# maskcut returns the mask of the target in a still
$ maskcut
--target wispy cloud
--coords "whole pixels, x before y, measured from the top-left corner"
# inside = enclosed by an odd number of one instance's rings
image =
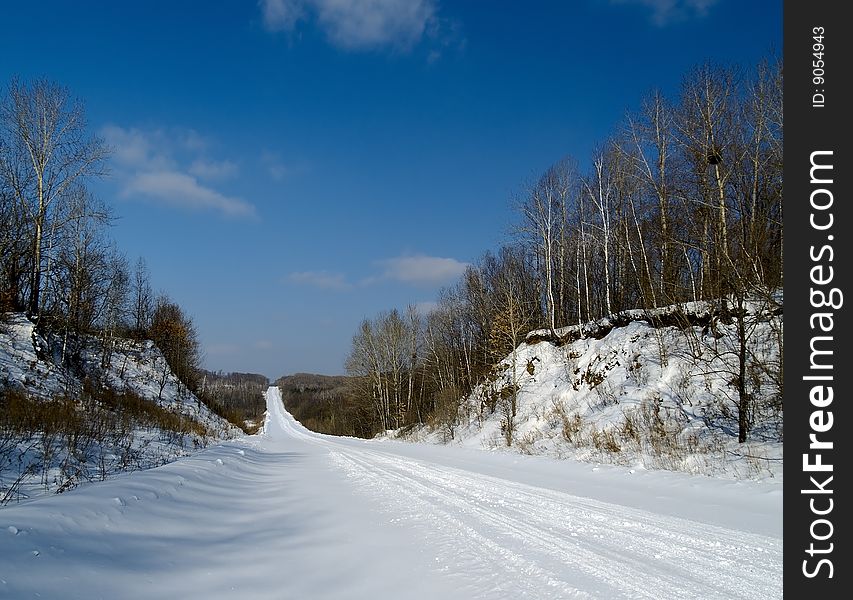
[[[114,125],[107,125],[100,131],[107,142],[113,149],[113,159],[119,167],[134,169],[154,169],[172,167],[175,163],[161,152],[156,151],[155,148],[162,147],[164,135],[160,130],[145,132],[135,128],[124,128]]]
[[[418,287],[434,287],[452,283],[462,275],[469,264],[455,259],[422,255],[413,255],[374,261],[374,267],[378,267],[379,272],[359,280],[351,279],[341,272],[320,270],[293,272],[286,276],[285,282],[328,290],[342,291],[368,287],[386,282],[395,282]],[[418,308],[425,313],[435,308],[434,303],[423,303]]]
[[[212,209],[218,211],[227,216],[253,216],[256,212],[252,205],[238,198],[229,197],[199,183],[197,179],[188,174],[174,171],[156,171],[133,174],[129,179],[122,192],[126,196],[139,195],[162,201],[167,204],[194,209]]]
[[[391,258],[378,262],[383,269],[382,277],[413,285],[440,285],[450,283],[462,275],[469,264],[455,259],[420,255]]]
[[[306,166],[297,164],[289,164],[282,159],[277,153],[266,151],[261,154],[261,161],[265,168],[270,178],[277,182],[281,182],[290,177],[306,171]]]
[[[626,5],[626,4],[643,6],[651,11],[651,21],[659,26],[665,26],[677,22],[695,18],[706,17],[711,7],[717,4],[719,0],[611,0],[612,4]]]
[[[269,31],[289,31],[293,30],[299,20],[305,17],[305,9],[303,0],[260,0],[258,3],[261,9],[264,25]]]
[[[410,49],[435,30],[438,10],[436,0],[260,0],[259,4],[262,12],[264,25],[271,32],[293,32],[301,21],[315,21],[332,44],[346,50],[363,50],[387,47]]]
[[[214,343],[205,345],[205,353],[209,356],[233,356],[241,353],[241,348],[235,344],[227,343]]]
[[[288,280],[294,283],[330,290],[345,290],[354,287],[347,280],[344,274],[324,271],[304,271],[302,272],[293,272],[288,276]]]
[[[114,164],[121,195],[125,197],[141,197],[157,201],[167,205],[197,210],[212,210],[228,217],[250,217],[255,215],[255,207],[243,199],[226,194],[201,181],[222,180],[237,173],[237,164],[231,161],[210,159],[205,154],[212,145],[209,140],[194,130],[189,129],[166,131],[161,129],[145,130],[109,125],[102,129],[101,133],[114,150]]]
[[[207,150],[211,145],[211,141],[208,137],[204,136],[194,129],[183,129],[179,131],[178,142],[185,148],[192,151],[201,152]]]
[[[237,174],[238,168],[236,163],[227,159],[221,161],[199,158],[194,160],[190,165],[188,171],[201,179],[214,180],[220,180],[227,179]]]

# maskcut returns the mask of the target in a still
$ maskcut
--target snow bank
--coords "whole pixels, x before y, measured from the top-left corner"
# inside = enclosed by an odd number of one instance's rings
[[[184,432],[164,431],[155,426],[132,425],[130,429],[111,430],[86,446],[79,456],[70,456],[65,445],[42,434],[15,437],[13,432],[0,432],[0,504],[16,502],[67,489],[85,481],[100,480],[122,471],[149,468],[167,463],[205,447],[213,440],[230,438],[241,434],[240,430],[213,413],[173,374],[160,350],[149,340],[140,341],[119,339],[106,361],[98,339],[86,336],[78,341],[73,369],[61,366],[61,340],[55,339],[49,343],[37,333],[33,324],[23,314],[3,314],[0,323],[0,388],[19,390],[31,397],[45,401],[56,398],[78,398],[84,386],[84,379],[119,393],[130,392],[193,425]],[[92,410],[80,403],[76,411]]]
[[[663,469],[742,479],[782,478],[782,423],[781,390],[772,375],[779,363],[782,325],[781,304],[752,301],[746,304],[744,320],[748,358],[746,390],[752,396],[748,442],[738,444],[738,319],[720,316],[719,307],[706,302],[685,304],[652,311],[627,311],[583,325],[531,332],[520,346],[497,366],[486,380],[460,403],[457,422],[412,431],[412,439],[507,450],[507,421],[512,412],[512,390],[517,388],[515,415],[511,423],[511,451],[630,466],[639,469]]]
[[[46,360],[47,344],[43,338],[36,333],[34,324],[22,314],[12,313],[0,315],[0,387],[9,388],[21,388],[33,395],[44,398],[60,395],[74,388],[79,389],[79,381],[66,370],[55,365],[53,361]]]

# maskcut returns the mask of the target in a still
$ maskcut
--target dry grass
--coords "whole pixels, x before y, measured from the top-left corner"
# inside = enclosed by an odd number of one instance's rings
[[[553,403],[552,414],[560,425],[562,438],[567,442],[577,446],[581,445],[581,438],[580,433],[583,426],[583,422],[581,416],[577,413],[569,413],[562,401],[554,400]]]
[[[23,475],[0,491],[0,505],[13,500],[23,477],[38,478],[45,487],[61,492],[72,488],[84,481],[102,480],[112,473],[142,467],[142,457],[133,432],[144,429],[159,431],[162,441],[182,448],[189,438],[196,446],[205,444],[211,435],[204,425],[186,416],[169,411],[153,402],[130,392],[119,392],[87,381],[79,397],[58,397],[48,400],[32,397],[18,390],[0,389],[0,476],[6,469]]]

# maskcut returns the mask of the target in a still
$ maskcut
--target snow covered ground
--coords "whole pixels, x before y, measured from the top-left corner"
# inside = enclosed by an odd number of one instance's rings
[[[782,491],[780,483],[740,482],[665,472],[635,472],[623,467],[596,467],[582,463],[434,445],[328,437],[310,433],[283,410],[277,387],[267,391],[268,414],[263,434],[229,441],[156,469],[135,473],[0,511],[0,598],[370,598],[388,596],[411,598],[628,598],[731,599],[780,598],[782,594]]]

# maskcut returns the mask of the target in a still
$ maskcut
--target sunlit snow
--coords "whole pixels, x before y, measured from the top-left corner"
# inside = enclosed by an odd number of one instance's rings
[[[0,511],[0,595],[15,598],[438,598],[697,598],[776,598],[782,595],[781,484],[738,482],[674,473],[648,472],[452,447],[328,437],[309,433],[282,409],[278,388],[267,391],[268,414],[263,434],[226,442],[159,468],[130,474]]]

